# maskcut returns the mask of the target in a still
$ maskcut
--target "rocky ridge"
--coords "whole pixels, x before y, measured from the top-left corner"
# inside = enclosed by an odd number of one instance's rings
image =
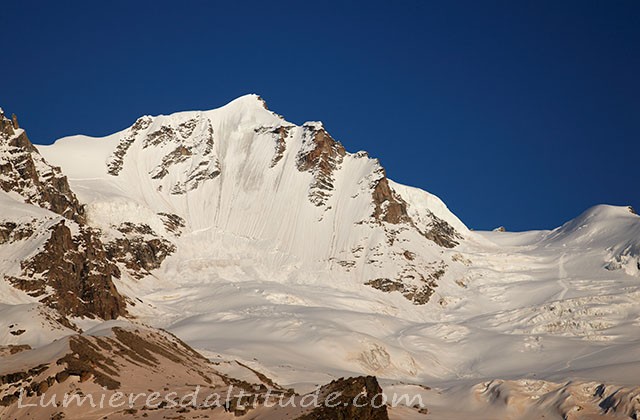
[[[120,270],[108,258],[104,247],[95,231],[87,227],[82,226],[74,236],[64,219],[49,228],[50,236],[44,244],[42,250],[30,258],[21,262],[22,276],[7,277],[8,281],[17,288],[27,291],[30,296],[37,298],[44,304],[56,309],[62,316],[87,317],[92,318],[96,316],[105,320],[114,319],[126,313],[124,301],[114,286],[112,278],[120,278]]]
[[[79,223],[85,220],[84,208],[79,202],[69,186],[67,179],[62,173],[60,168],[48,164],[29,140],[24,130],[20,128],[15,114],[10,121],[2,112],[0,116],[0,189],[6,192],[12,192],[19,195],[25,202],[45,208]]]

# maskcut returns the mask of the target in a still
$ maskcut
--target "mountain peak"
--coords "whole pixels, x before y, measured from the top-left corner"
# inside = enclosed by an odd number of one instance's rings
[[[19,130],[19,127],[16,115],[14,113],[11,118],[12,119],[7,118],[4,113],[4,109],[0,108],[0,137],[2,137],[6,140],[12,137],[16,136],[20,134],[17,130]]]
[[[575,219],[583,223],[589,221],[603,221],[621,218],[627,218],[631,215],[635,214],[633,208],[630,206],[621,206],[615,205],[601,204],[590,207]]]
[[[565,243],[582,244],[587,243],[591,246],[610,250],[614,254],[626,253],[630,252],[636,254],[640,251],[640,246],[635,238],[640,238],[640,226],[637,215],[630,211],[629,206],[618,206],[601,204],[591,207],[578,216],[552,231],[546,241],[559,241]],[[634,239],[627,241],[620,241],[620,237],[629,237]]]
[[[211,110],[216,111],[227,110],[231,112],[263,112],[268,111],[271,115],[272,113],[268,108],[265,100],[260,96],[256,94],[247,94],[236,98],[221,107]]]
[[[260,107],[264,109],[268,109],[266,102],[260,95],[253,93],[249,94],[246,94],[238,97],[227,104],[227,106],[233,104],[242,104],[246,106],[256,106]]]

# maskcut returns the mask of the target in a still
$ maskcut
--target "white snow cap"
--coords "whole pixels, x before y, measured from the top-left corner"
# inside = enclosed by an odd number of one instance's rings
[[[262,97],[257,94],[252,93],[241,96],[231,101],[222,107],[217,109],[243,109],[247,110],[252,109],[259,109],[266,110],[267,106],[266,102]]]

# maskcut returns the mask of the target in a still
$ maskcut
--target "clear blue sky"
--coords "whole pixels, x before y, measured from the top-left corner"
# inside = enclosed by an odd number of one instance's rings
[[[198,2],[166,1],[11,1],[0,5],[0,32],[3,47],[0,57],[0,104],[8,113],[15,112],[35,143],[49,143],[59,137],[79,133],[102,136],[127,127],[140,115],[215,108],[244,93],[259,93],[271,108],[295,123],[318,119],[351,151],[366,150],[380,159],[391,179],[426,189],[440,196],[469,227],[486,230],[503,224],[510,230],[553,228],[597,203],[640,205],[640,1],[474,1],[250,2],[246,1]]]

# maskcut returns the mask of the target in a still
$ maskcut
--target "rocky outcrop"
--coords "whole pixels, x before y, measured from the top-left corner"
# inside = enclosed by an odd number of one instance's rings
[[[407,213],[407,203],[390,188],[384,169],[380,168],[381,178],[378,180],[373,188],[372,195],[374,206],[374,212],[372,216],[375,220],[382,221],[393,224],[407,223],[411,223],[411,219]]]
[[[227,376],[216,370],[214,364],[173,335],[164,331],[130,325],[125,327],[117,327],[101,332],[100,336],[74,335],[63,338],[68,349],[62,353],[36,350],[26,350],[29,363],[25,368],[14,370],[15,357],[9,356],[0,365],[0,413],[3,418],[51,418],[55,411],[59,418],[78,418],[79,412],[85,408],[72,404],[43,407],[33,403],[47,391],[47,400],[70,392],[81,397],[90,394],[97,403],[103,396],[107,401],[119,391],[157,393],[159,397],[150,399],[140,398],[132,401],[130,406],[123,404],[129,414],[141,410],[146,414],[141,417],[162,418],[184,418],[180,413],[195,412],[188,418],[208,418],[212,415],[221,414],[223,401],[228,397],[231,411],[239,415],[247,412],[259,404],[264,403],[268,389],[262,379],[253,383]],[[99,418],[113,417],[113,406],[96,404],[92,410],[92,416]],[[284,390],[256,371],[240,366],[249,376],[259,375],[273,385],[273,394],[283,394]],[[179,405],[179,401],[188,394],[194,395],[194,399]],[[16,403],[22,395],[23,402],[33,405],[18,408]],[[210,398],[216,393],[221,398]]]
[[[67,382],[70,378],[76,378],[74,389],[79,390],[84,382],[93,382],[108,392],[120,389],[123,384],[127,385],[136,384],[137,377],[132,372],[145,377],[146,385],[155,385],[160,390],[172,381],[172,386],[185,388],[186,379],[200,386],[223,385],[224,382],[208,360],[171,334],[155,330],[116,327],[99,337],[80,335],[66,337],[68,348],[66,353],[53,359],[49,359],[48,352],[38,354],[38,350],[24,349],[34,366],[20,370],[11,370],[11,365],[3,365],[0,377],[0,406],[10,406],[16,402],[22,393],[23,398],[37,397],[50,390],[54,392],[64,389],[69,390]],[[36,415],[35,418],[50,418]],[[13,360],[9,354],[9,362]]]
[[[188,172],[185,182],[177,182],[171,189],[171,194],[182,194],[195,189],[203,182],[217,178],[221,172],[219,160],[215,157],[210,160],[204,160],[198,163],[196,167]]]
[[[640,387],[632,385],[611,384],[596,382],[586,382],[582,380],[572,380],[561,382],[554,382],[529,378],[527,379],[507,380],[497,379],[479,384],[473,387],[473,404],[475,409],[494,413],[492,418],[511,418],[514,412],[518,412],[518,418],[537,419],[547,418],[570,419],[638,419],[640,414]],[[457,418],[467,418],[461,409],[457,414]]]
[[[292,127],[281,126],[272,133],[276,135],[276,144],[275,153],[271,163],[271,167],[275,167],[282,158],[286,149],[286,139],[289,135],[290,129]]]
[[[169,173],[168,170],[169,167],[182,162],[186,161],[192,154],[192,150],[182,145],[180,145],[175,149],[167,155],[162,158],[162,163],[151,172],[152,179],[162,179]]]
[[[188,162],[189,166],[185,173],[184,179],[174,181],[169,187],[171,194],[180,195],[196,188],[203,182],[217,177],[220,173],[220,162],[214,154],[214,145],[213,128],[209,120],[199,116],[182,122],[176,125],[166,124],[158,127],[153,117],[146,116],[138,119],[121,140],[107,162],[108,173],[117,177],[123,168],[125,157],[131,146],[138,140],[144,150],[152,147],[165,148],[170,148],[170,152],[163,156],[158,164],[148,173],[153,180],[163,180],[169,173],[170,167]],[[162,190],[162,185],[157,188]]]
[[[31,349],[31,345],[22,344],[24,345],[16,345],[0,346],[0,358],[5,356],[10,355],[16,354]],[[2,378],[0,375],[0,386],[2,383]]]
[[[331,399],[330,404],[321,404],[310,412],[298,417],[297,420],[389,420],[387,408],[383,401],[382,390],[374,376],[365,377],[343,378],[333,381],[329,384],[322,387],[320,391],[320,399],[328,401],[331,394],[337,396]]]
[[[18,277],[7,277],[12,285],[27,292],[32,296],[41,298],[41,302],[55,309],[63,316],[84,316],[92,318],[113,319],[125,314],[125,302],[114,286],[112,279],[121,277],[116,265],[109,261],[107,254],[96,233],[88,227],[81,227],[75,236],[63,220],[50,228],[50,237],[37,254],[21,263],[22,275]]]
[[[453,248],[459,244],[458,240],[462,239],[462,236],[447,222],[439,218],[429,210],[424,210],[426,218],[429,222],[420,224],[409,215],[408,203],[390,187],[389,181],[383,168],[379,167],[377,173],[378,179],[372,184],[372,199],[374,207],[374,211],[372,215],[373,219],[380,223],[383,222],[396,225],[401,224],[407,224],[412,226],[418,230],[423,236],[441,246],[447,248]]]
[[[434,262],[418,267],[414,264],[415,254],[409,251],[406,251],[401,255],[409,261],[395,279],[383,278],[378,278],[370,280],[364,284],[386,293],[399,292],[402,296],[416,305],[423,305],[427,303],[435,291],[439,281],[445,273],[447,266],[444,261]]]
[[[431,211],[427,211],[431,220],[422,230],[420,227],[416,226],[423,236],[441,246],[447,248],[453,248],[459,244],[459,240],[463,239],[462,235],[453,228],[450,224],[434,215]]]
[[[49,165],[29,140],[24,130],[19,128],[15,116],[11,121],[0,112],[0,189],[6,192],[12,192],[21,196],[25,202],[39,206],[78,222],[83,222],[85,218],[85,211],[70,188],[67,179],[61,172],[60,168]]]
[[[135,140],[137,134],[142,131],[148,128],[152,121],[152,117],[145,116],[138,119],[132,126],[127,134],[118,144],[115,150],[107,162],[107,167],[109,175],[117,176],[122,169],[124,162],[124,158],[128,150]]]
[[[162,144],[171,142],[175,138],[177,137],[176,131],[172,127],[168,126],[162,126],[154,131],[146,134],[145,139],[143,143],[143,148],[147,148],[153,146],[157,146]]]
[[[186,226],[185,220],[181,217],[175,214],[171,213],[166,213],[162,212],[157,214],[161,219],[167,231],[170,232],[176,236],[180,236],[184,227]]]
[[[176,251],[176,247],[172,243],[156,234],[151,227],[145,224],[137,224],[126,222],[114,228],[123,235],[105,244],[106,254],[109,260],[123,264],[128,271],[130,275],[138,279],[148,275],[150,271],[160,267],[163,261],[170,255]]]
[[[36,381],[33,379],[48,369],[49,365],[47,364],[41,364],[21,371],[6,373],[0,376],[0,389],[5,387],[3,385],[29,385],[24,387],[26,388],[28,394],[34,395],[33,394],[41,390],[40,381]],[[18,401],[20,395],[20,391],[14,391],[13,393],[7,392],[0,393],[0,406],[9,406]],[[48,383],[45,382],[48,388]],[[45,385],[41,387],[44,389]]]
[[[117,359],[127,359],[141,366],[152,369],[161,366],[160,358],[167,359],[177,364],[188,364],[196,361],[200,364],[208,364],[207,360],[188,346],[177,339],[174,343],[159,333],[147,331],[133,330],[116,327],[112,329],[113,337],[96,337],[74,336],[70,337],[69,344],[71,352],[57,360],[56,364],[65,367],[61,373],[63,377],[75,376],[79,378],[89,378],[96,383],[110,390],[118,389],[122,381],[122,372]]]
[[[334,173],[340,166],[346,153],[346,151],[342,144],[333,139],[319,124],[308,123],[304,125],[303,142],[302,148],[298,154],[297,159],[297,169],[302,172],[307,171],[312,173],[314,178],[309,190],[309,200],[317,206],[325,205],[334,190]]]
[[[32,223],[20,223],[20,224],[10,221],[0,222],[0,245],[7,243],[10,243],[26,239],[32,236],[35,230],[35,221]]]
[[[221,172],[220,163],[214,152],[214,138],[213,127],[208,119],[201,117],[196,117],[183,122],[174,127],[165,125],[154,131],[145,135],[143,142],[143,148],[161,145],[174,147],[150,173],[152,179],[161,180],[168,174],[171,167],[184,163],[188,163],[190,167],[186,169],[184,178],[173,183],[170,188],[171,194],[180,195],[195,189],[204,182],[218,177]]]
[[[388,293],[398,291],[408,300],[417,305],[423,305],[427,303],[434,292],[437,285],[433,282],[420,286],[412,284],[407,284],[398,280],[392,280],[385,278],[380,278],[371,280],[366,283],[365,284],[381,291]]]
[[[290,136],[291,130],[295,126],[285,125],[280,126],[267,126],[261,127],[254,129],[255,132],[261,134],[269,134],[274,138],[275,142],[275,148],[274,155],[271,162],[270,167],[273,168],[280,162],[283,157],[286,150],[286,139]]]
[[[175,246],[168,241],[160,238],[146,239],[138,237],[132,238],[119,238],[111,242],[107,243],[106,247],[109,258],[116,262],[121,263],[126,267],[130,275],[139,279],[149,274],[150,271],[160,267],[165,258],[177,250]]]

